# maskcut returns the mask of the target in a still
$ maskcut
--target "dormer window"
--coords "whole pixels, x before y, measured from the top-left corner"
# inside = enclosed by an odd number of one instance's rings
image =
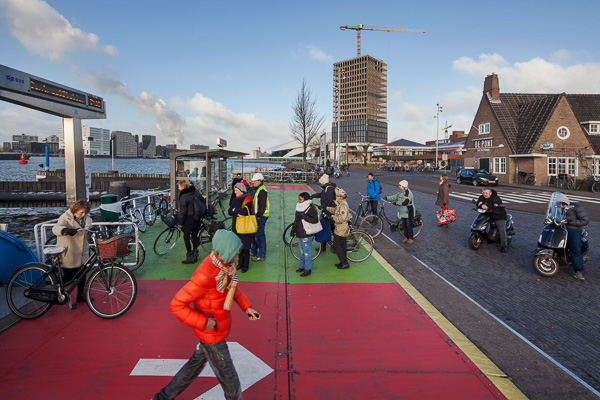
[[[563,126],[559,128],[558,127],[557,134],[558,138],[562,139],[563,140],[567,139],[570,135],[569,129],[567,127]]]
[[[589,133],[592,134],[600,134],[600,124],[590,124],[589,127]]]
[[[489,123],[480,124],[479,127],[478,132],[480,135],[483,134],[489,134],[490,132],[490,123],[488,122]]]

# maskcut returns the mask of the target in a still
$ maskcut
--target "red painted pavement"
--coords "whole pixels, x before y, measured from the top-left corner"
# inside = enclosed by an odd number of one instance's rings
[[[303,184],[297,185],[273,185],[267,184],[265,185],[268,190],[275,190],[296,191],[305,191],[308,189],[307,185]]]
[[[249,321],[234,304],[232,332],[228,340],[239,343],[276,371],[245,391],[244,399],[294,398],[301,399],[392,399],[396,398],[433,399],[504,398],[479,371],[397,284],[299,284],[259,283],[241,282],[240,286],[263,317],[260,321]],[[113,320],[103,320],[95,316],[84,306],[74,312],[65,307],[54,307],[49,313],[37,320],[23,321],[0,336],[0,390],[2,399],[148,399],[170,381],[170,377],[128,376],[140,358],[166,358],[187,359],[193,352],[196,341],[192,329],[178,322],[168,308],[170,300],[185,281],[138,281],[140,292],[132,309],[123,317]],[[194,399],[217,384],[216,378],[199,378],[179,399]]]

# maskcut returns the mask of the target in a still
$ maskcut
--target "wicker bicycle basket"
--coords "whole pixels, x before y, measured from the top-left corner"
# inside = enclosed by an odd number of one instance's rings
[[[120,257],[127,255],[128,249],[127,249],[129,241],[131,240],[131,236],[127,234],[123,234],[104,240],[97,240],[99,255],[101,259],[108,259]]]

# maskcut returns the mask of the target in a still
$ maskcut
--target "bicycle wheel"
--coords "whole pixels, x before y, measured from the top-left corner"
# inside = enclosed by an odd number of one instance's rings
[[[137,293],[137,285],[135,277],[126,267],[117,264],[113,264],[108,266],[103,266],[94,270],[91,275],[86,285],[86,291],[87,303],[91,311],[96,315],[102,318],[109,319],[116,318],[122,315],[128,311],[134,303]]]
[[[167,228],[162,232],[159,235],[156,239],[153,248],[154,252],[158,255],[162,255],[166,254],[173,249],[177,242],[179,238],[181,233],[178,229],[173,227],[174,228]]]
[[[373,238],[367,233],[363,231],[359,230],[351,230],[350,234],[347,238],[347,257],[349,261],[356,262],[361,262],[365,260],[372,254],[374,246]]]
[[[145,260],[145,248],[140,239],[137,243],[138,247],[138,256],[136,262],[136,243],[132,241],[128,244],[128,248],[129,254],[122,259],[123,264],[131,271],[135,271],[142,265]]]
[[[297,237],[293,235],[290,239],[289,247],[292,254],[296,260],[300,260],[300,255],[301,255]],[[321,246],[317,246],[319,247],[316,249],[312,249],[312,260],[314,260],[320,255],[321,251]],[[312,242],[311,245],[312,247]]]
[[[383,220],[379,216],[371,214],[364,217],[360,222],[358,228],[365,231],[374,238],[378,236],[382,232],[383,228]]]
[[[231,231],[232,229],[233,217],[227,217],[222,221],[226,230]]]
[[[168,211],[169,208],[167,199],[163,198],[162,197],[158,204],[158,209],[157,214],[159,214],[159,217],[163,210],[164,211]]]
[[[288,246],[290,245],[291,235],[290,236],[291,229],[293,224],[291,222],[285,229],[282,237],[283,241],[286,246]]]
[[[133,222],[135,222],[138,227],[138,230],[143,233],[146,231],[147,227],[145,220],[141,212],[138,208],[136,208],[133,213]]]
[[[205,227],[201,228],[201,229],[198,235],[202,249],[209,253],[212,251],[212,239],[214,234],[212,233],[210,228],[205,226]]]
[[[576,189],[575,188],[575,179],[569,179],[567,182],[567,189],[572,190]]]
[[[157,211],[156,206],[152,203],[148,203],[144,208],[142,213],[143,215],[144,220],[148,226],[152,226],[155,222],[157,217]]]
[[[600,192],[600,182],[594,182],[591,186],[591,191],[595,193]]]
[[[38,288],[42,289],[54,287],[58,282],[56,277],[46,265],[38,263],[31,263],[23,266],[16,270],[9,279],[6,292],[8,305],[11,311],[20,318],[27,319],[33,319],[39,317],[48,311],[52,305],[48,303],[32,299],[25,297],[25,290],[32,288]]]

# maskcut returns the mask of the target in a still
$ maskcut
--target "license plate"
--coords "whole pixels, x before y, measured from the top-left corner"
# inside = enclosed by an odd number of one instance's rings
[[[496,183],[496,181],[494,181],[490,180],[489,183]]]

